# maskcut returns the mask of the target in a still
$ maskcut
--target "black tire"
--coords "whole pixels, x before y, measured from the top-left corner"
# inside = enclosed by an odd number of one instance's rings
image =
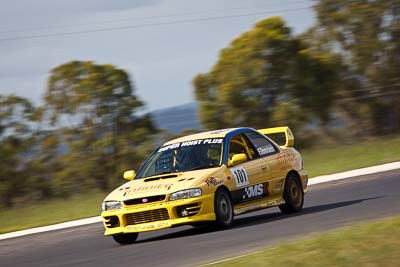
[[[215,194],[214,201],[214,210],[216,217],[216,225],[221,228],[226,228],[231,227],[234,221],[234,216],[232,203],[229,195],[227,191],[223,189],[219,189]]]
[[[285,201],[285,204],[280,205],[279,207],[282,213],[285,214],[289,214],[293,213],[298,212],[303,209],[304,199],[304,193],[298,177],[295,174],[291,173],[287,176],[285,183],[284,192],[283,197]]]
[[[130,233],[126,234],[117,234],[112,236],[115,242],[120,243],[118,244],[125,245],[135,243],[136,239],[137,239],[139,234],[137,233]]]

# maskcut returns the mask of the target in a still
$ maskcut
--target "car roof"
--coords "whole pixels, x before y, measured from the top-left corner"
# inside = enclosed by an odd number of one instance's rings
[[[232,128],[215,130],[204,132],[189,135],[174,139],[167,142],[163,144],[163,146],[187,141],[202,139],[215,138],[223,138],[228,134],[232,132],[236,131],[240,129],[250,129],[248,128],[244,128],[240,127],[242,128]]]

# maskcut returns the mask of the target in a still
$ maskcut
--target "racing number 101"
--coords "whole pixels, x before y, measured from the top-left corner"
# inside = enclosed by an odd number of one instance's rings
[[[237,167],[231,168],[231,170],[233,173],[235,177],[236,186],[239,187],[245,186],[249,184],[249,181],[247,173],[245,169],[241,166]]]
[[[242,184],[246,182],[247,179],[246,174],[243,169],[238,169],[234,171],[236,179],[237,179],[238,184]]]

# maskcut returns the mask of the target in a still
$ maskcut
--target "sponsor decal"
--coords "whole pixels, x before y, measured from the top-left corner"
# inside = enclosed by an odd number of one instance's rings
[[[257,150],[261,156],[269,154],[275,152],[275,150],[273,146],[269,144],[268,145],[262,146],[258,148],[257,149]]]
[[[179,143],[172,144],[162,147],[157,151],[160,152],[171,150],[174,149],[181,147],[184,147],[197,145],[206,144],[220,144],[224,141],[223,140],[222,138],[211,138],[209,139],[202,139],[187,141]]]
[[[256,185],[244,188],[245,189],[245,193],[247,193],[242,196],[243,199],[247,199],[259,197],[263,195],[264,191],[264,185],[262,184],[258,184]]]
[[[145,185],[132,188],[131,188],[124,193],[123,196],[127,196],[132,195],[135,193],[139,193],[152,191],[161,190],[170,190],[173,184],[171,183],[169,184],[163,184]]]
[[[274,192],[280,192],[283,184],[283,179],[281,179],[277,181],[274,183]]]
[[[288,162],[294,161],[296,157],[294,153],[283,153],[285,154],[281,154],[275,159],[277,159],[279,164],[286,164]]]
[[[134,226],[128,226],[127,225],[126,230],[131,231],[142,231],[158,229],[163,228],[170,227],[171,225],[169,221],[165,221],[167,222],[160,222],[149,224],[140,225]]]
[[[212,177],[207,179],[206,178],[205,182],[207,185],[208,186],[216,186],[224,182],[222,180],[218,181],[216,178]]]
[[[236,166],[238,167],[234,167],[230,168],[230,170],[233,174],[235,179],[236,187],[241,187],[245,186],[249,184],[249,179],[246,170],[241,166]]]
[[[289,168],[288,163],[294,163],[296,159],[296,155],[293,153],[282,153],[284,154],[280,154],[275,158],[280,169],[281,170],[285,170]]]
[[[175,143],[177,144],[173,144],[162,147],[157,151],[160,152],[161,152],[174,149],[177,148],[181,147],[180,146],[180,143]]]
[[[124,190],[125,189],[126,190],[131,188],[128,186],[124,188],[123,187],[123,186],[119,188],[120,191]]]
[[[232,196],[234,203],[239,203],[253,200],[269,196],[269,189],[268,191],[269,183],[267,182],[263,183],[262,183],[249,186],[236,190],[232,192]]]

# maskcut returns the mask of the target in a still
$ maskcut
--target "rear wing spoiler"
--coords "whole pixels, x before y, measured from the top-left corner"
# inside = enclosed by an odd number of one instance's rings
[[[261,129],[257,130],[261,133],[265,135],[271,135],[283,133],[285,134],[285,137],[286,141],[284,145],[279,144],[280,146],[287,147],[293,147],[294,145],[294,136],[292,132],[289,127],[285,126],[281,127],[278,127]],[[270,138],[273,139],[275,138]]]

